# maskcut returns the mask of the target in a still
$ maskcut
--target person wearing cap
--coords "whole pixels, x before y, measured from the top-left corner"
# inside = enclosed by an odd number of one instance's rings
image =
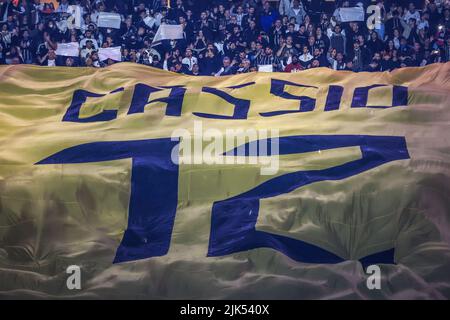
[[[200,59],[200,63],[199,65],[201,74],[207,76],[215,75],[215,73],[219,70],[219,66],[220,62],[217,50],[214,50],[214,48],[208,48],[206,52],[202,58]]]

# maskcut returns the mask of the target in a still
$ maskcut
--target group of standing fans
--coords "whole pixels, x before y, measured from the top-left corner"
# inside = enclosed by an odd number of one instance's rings
[[[76,66],[103,67],[121,61],[109,58],[101,60],[98,53],[100,48],[120,47],[120,60],[148,65],[184,74],[218,76],[261,70],[283,72],[295,72],[309,68],[326,67],[337,70],[366,71],[385,71],[408,66],[420,66],[450,60],[450,0],[334,1],[310,0],[171,0],[116,0],[0,0],[0,64],[35,64],[49,66]],[[183,29],[183,39],[152,41],[161,23],[181,25]],[[98,28],[98,18],[101,12],[109,12],[121,14],[121,28]],[[339,8],[350,8],[363,6],[365,14],[364,21],[342,21]],[[79,55],[70,57],[57,54],[58,44],[79,42]],[[79,26],[71,27],[67,22],[71,17],[69,6],[79,6],[81,19]],[[371,27],[367,22],[371,14],[366,10],[371,4],[378,7],[376,24]]]

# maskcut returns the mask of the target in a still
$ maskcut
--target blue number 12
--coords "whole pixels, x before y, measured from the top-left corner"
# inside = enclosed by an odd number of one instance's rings
[[[273,197],[315,182],[327,180],[341,180],[389,162],[409,158],[404,137],[355,135],[314,135],[310,136],[291,136],[279,138],[279,155],[292,154],[345,147],[360,146],[362,158],[333,167],[321,170],[299,171],[282,175],[265,182],[246,192],[225,200],[217,201],[213,204],[208,256],[220,256],[256,248],[266,247],[275,249],[298,261],[313,263],[336,263],[345,260],[340,257],[320,247],[292,238],[256,230],[260,199]],[[38,162],[37,164],[64,164],[98,162],[132,158],[131,192],[129,206],[128,225],[115,256],[114,263],[129,261],[164,255],[168,253],[175,218],[178,198],[178,165],[171,160],[172,150],[180,143],[167,138],[143,140],[100,142],[88,143],[68,148]],[[379,262],[393,263],[393,249],[362,258],[360,261],[364,264]]]

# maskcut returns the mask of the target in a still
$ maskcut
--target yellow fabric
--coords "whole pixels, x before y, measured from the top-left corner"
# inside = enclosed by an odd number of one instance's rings
[[[365,298],[450,298],[450,130],[450,63],[402,69],[389,73],[364,73],[338,72],[321,68],[293,74],[271,73],[254,73],[223,77],[192,77],[123,62],[104,69],[24,66],[0,66],[0,298],[74,297],[94,298]],[[178,206],[168,255],[113,265],[114,255],[126,228],[130,193],[131,160],[127,159],[92,163],[35,165],[40,161],[64,149],[86,143],[102,141],[123,141],[170,137],[176,129],[184,128],[192,131],[196,121],[202,121],[203,129],[215,128],[222,132],[230,128],[278,129],[281,137],[299,135],[373,135],[405,137],[410,158],[391,162],[343,180],[317,182],[278,196],[261,200],[257,229],[298,239],[319,246],[349,261],[336,264],[309,264],[295,261],[273,249],[261,248],[219,257],[207,257],[212,203],[244,192],[274,177],[261,175],[258,164],[214,165],[196,164],[179,166]],[[156,87],[182,85],[187,88],[180,117],[166,116],[166,102],[149,103],[143,113],[128,114],[132,96],[137,82]],[[362,157],[358,148],[349,147],[308,154],[281,156],[279,175],[295,171],[332,167]],[[299,102],[270,94],[270,79],[278,79],[320,88],[285,87],[288,94],[309,96],[317,100],[315,110],[263,118],[260,113],[282,110],[297,110]],[[382,265],[381,290],[369,290],[366,286],[367,277],[357,258],[394,247],[396,265]],[[107,95],[88,99],[79,112],[83,120],[107,110],[118,110],[117,118],[110,121],[81,123],[62,121],[77,88]],[[219,97],[202,91],[203,86],[217,88],[239,98],[251,101],[247,120],[220,120],[197,117],[195,112],[232,116],[233,106]],[[328,85],[339,85],[345,88],[339,110],[324,112]],[[374,84],[389,85],[370,90],[367,108],[350,108],[355,88]],[[369,106],[391,105],[393,85],[408,87],[408,105],[382,109]],[[66,267],[75,264],[82,269],[82,290],[66,289]],[[167,97],[170,88],[151,95],[153,99]],[[256,84],[237,89],[226,88],[249,82]],[[107,94],[122,86],[125,91]]]

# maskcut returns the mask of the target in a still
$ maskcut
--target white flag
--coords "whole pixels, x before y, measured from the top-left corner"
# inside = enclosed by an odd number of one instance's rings
[[[273,66],[271,65],[261,65],[259,66],[258,67],[258,71],[261,72],[273,72]]]
[[[361,7],[351,7],[349,8],[341,8],[339,9],[339,13],[340,21],[342,22],[363,21],[365,16],[364,13],[364,9]]]
[[[163,40],[170,39],[168,40],[177,39],[182,39],[183,37],[183,29],[181,25],[175,25],[161,24],[158,29],[153,40],[153,42],[157,42]]]
[[[120,29],[121,22],[121,18],[120,14],[107,12],[100,12],[98,18],[98,27],[111,28]]]
[[[79,43],[77,42],[72,42],[68,43],[58,43],[57,46],[56,54],[60,56],[65,56],[78,57],[79,55]]]
[[[121,47],[119,46],[115,47],[105,48],[99,48],[98,54],[100,61],[103,61],[109,59],[116,61],[121,61],[122,57],[121,52]]]

